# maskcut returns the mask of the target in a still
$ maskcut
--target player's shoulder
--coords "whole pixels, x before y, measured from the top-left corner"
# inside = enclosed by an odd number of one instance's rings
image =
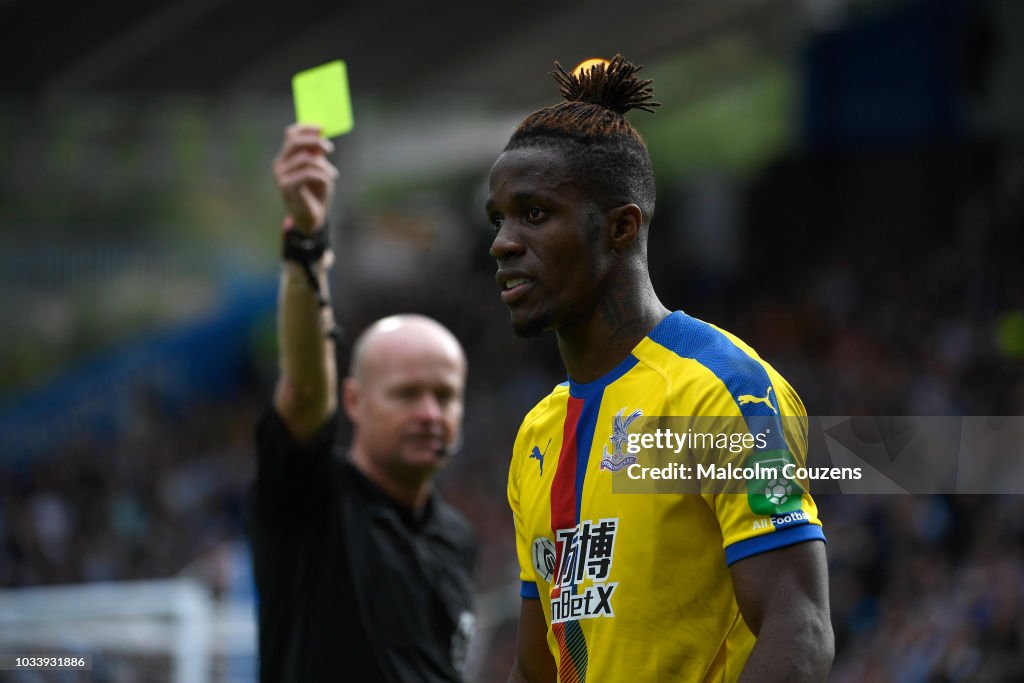
[[[718,326],[691,316],[681,311],[675,311],[663,320],[648,336],[639,349],[648,363],[659,366],[664,374],[677,377],[685,376],[691,380],[687,385],[702,384],[708,393],[727,393],[735,399],[741,396],[762,397],[770,386],[788,403],[786,412],[803,413],[803,406],[795,392],[786,380],[747,343],[734,334]]]
[[[760,361],[760,357],[749,345],[732,333],[714,324],[689,315],[682,311],[674,311],[661,321],[647,336],[648,342],[672,354],[676,359],[693,359],[704,362],[714,362],[721,359],[739,360],[744,355],[753,360]]]
[[[563,382],[557,385],[524,416],[520,429],[520,433],[527,431],[538,423],[554,418],[560,422],[565,412],[569,390],[569,382]]]
[[[750,358],[755,361],[763,368],[776,392],[777,397],[780,402],[783,414],[792,415],[806,415],[806,410],[802,401],[796,391],[785,377],[768,361],[764,359],[747,343],[732,333],[712,325],[731,341],[735,347],[741,350]]]

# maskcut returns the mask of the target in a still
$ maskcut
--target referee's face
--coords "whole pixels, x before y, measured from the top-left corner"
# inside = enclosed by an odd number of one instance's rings
[[[508,307],[514,331],[521,336],[533,336],[547,330],[556,330],[567,326],[584,325],[597,308],[610,261],[602,249],[601,231],[605,215],[581,188],[558,151],[533,147],[504,152],[493,167],[490,178],[490,191],[485,210],[495,234],[490,251],[498,266],[496,277],[502,302]]]
[[[357,377],[346,384],[346,409],[355,426],[353,446],[357,457],[376,474],[400,483],[414,483],[430,475],[443,465],[458,434],[463,412],[463,396],[465,377],[465,362],[461,349],[454,339],[430,326],[406,325],[376,336],[366,350],[362,368]]]

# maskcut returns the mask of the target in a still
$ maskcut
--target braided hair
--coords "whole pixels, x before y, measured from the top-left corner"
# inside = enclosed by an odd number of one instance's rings
[[[651,112],[661,103],[652,101],[651,79],[642,80],[635,75],[644,67],[634,65],[617,54],[609,63],[601,60],[590,68],[571,73],[555,62],[556,72],[552,74],[559,86],[564,101],[533,112],[519,124],[504,151],[533,147],[553,148],[562,154],[572,175],[599,206],[605,209],[633,202],[641,208],[646,226],[654,213],[655,185],[650,156],[641,136],[625,117],[626,112],[635,109]]]

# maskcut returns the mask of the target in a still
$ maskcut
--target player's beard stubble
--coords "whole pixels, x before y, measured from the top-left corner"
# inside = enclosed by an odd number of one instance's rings
[[[529,317],[524,320],[517,321],[513,315],[511,322],[514,333],[521,338],[533,338],[539,336],[549,327],[551,314],[546,313],[542,313],[537,315]]]

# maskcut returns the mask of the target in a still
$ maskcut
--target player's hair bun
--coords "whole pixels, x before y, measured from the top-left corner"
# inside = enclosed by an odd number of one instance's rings
[[[588,68],[581,69],[577,72],[568,72],[556,60],[555,65],[557,71],[552,74],[558,84],[563,98],[571,102],[576,101],[595,104],[621,114],[637,109],[653,113],[653,108],[661,105],[653,100],[652,79],[641,80],[636,75],[643,67],[628,62],[620,53],[608,62],[599,61]]]

